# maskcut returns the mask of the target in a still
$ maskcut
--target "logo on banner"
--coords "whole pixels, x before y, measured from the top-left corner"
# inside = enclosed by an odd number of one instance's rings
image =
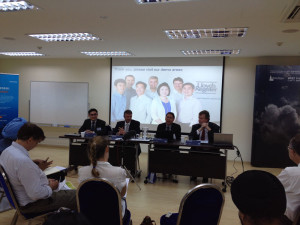
[[[197,81],[197,84],[195,88],[196,92],[198,92],[200,94],[216,94],[217,90],[217,86],[216,84],[217,82],[201,81]]]

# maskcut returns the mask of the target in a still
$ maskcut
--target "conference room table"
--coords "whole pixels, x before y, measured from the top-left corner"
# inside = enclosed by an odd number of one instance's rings
[[[123,140],[114,136],[105,136],[108,140],[111,146],[116,146],[123,151],[123,146],[130,145],[135,147],[136,163],[138,159],[137,149],[139,144],[148,144],[148,157],[147,174],[154,173],[159,173],[209,178],[219,179],[223,180],[222,184],[224,193],[226,190],[227,160],[228,150],[233,150],[234,146],[217,146],[209,144],[205,144],[198,142],[191,142],[187,141],[183,142],[179,140],[171,141],[167,142],[166,140],[158,141],[155,139],[135,139]],[[69,138],[69,167],[90,165],[87,155],[86,149],[87,145],[87,141],[91,137],[81,137],[77,135],[64,135],[59,138]],[[138,166],[135,162],[135,175],[139,177],[141,170],[138,171]],[[112,162],[112,164],[120,166],[121,163]],[[144,182],[148,184],[148,177],[146,177]]]

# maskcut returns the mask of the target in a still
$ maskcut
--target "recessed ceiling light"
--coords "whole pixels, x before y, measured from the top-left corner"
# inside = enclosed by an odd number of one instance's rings
[[[238,50],[234,49],[236,50],[228,50],[222,49],[224,50],[181,50],[182,53],[187,56],[190,55],[230,55],[239,54],[240,52],[239,48]]]
[[[125,51],[105,51],[107,52],[103,51],[105,52],[80,52],[83,54],[90,56],[131,56],[134,55],[130,53]]]
[[[5,12],[15,11],[28,10],[38,9],[38,8],[31,4],[25,1],[13,0],[0,0],[0,11]]]
[[[31,34],[27,35],[47,42],[62,41],[88,41],[101,40],[100,38],[89,33],[59,33],[55,34]]]
[[[196,29],[176,30],[166,30],[164,31],[168,37],[168,38],[173,39],[190,39],[211,38],[217,38],[238,37],[244,37],[246,34],[248,28],[212,28],[210,29]]]
[[[159,3],[164,3],[175,2],[179,2],[194,1],[199,1],[197,0],[137,0],[135,1],[139,4],[144,4]]]
[[[1,55],[12,56],[45,56],[45,55],[40,53],[34,52],[0,52]]]

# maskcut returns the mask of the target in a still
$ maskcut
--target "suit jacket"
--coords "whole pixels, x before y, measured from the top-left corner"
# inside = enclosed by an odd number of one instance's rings
[[[209,143],[212,144],[213,142],[213,134],[216,133],[220,133],[220,128],[217,124],[210,122],[209,121],[208,125],[211,129],[211,131],[208,131],[208,135]],[[200,138],[198,134],[197,135],[197,131],[201,126],[201,124],[196,124],[192,126],[192,129],[189,135],[190,139],[195,140],[199,140]]]
[[[97,118],[96,125],[96,129],[93,131],[98,135],[107,135],[108,133],[107,127],[105,126],[106,124],[106,122],[102,120],[98,119]],[[80,126],[78,133],[83,132],[87,130],[91,130],[91,119],[86,119],[81,127]]]
[[[140,133],[140,122],[135,120],[131,120],[129,128],[129,131],[133,130],[137,132],[135,133],[138,134]],[[117,123],[114,129],[113,128],[113,133],[116,134],[119,130],[119,128],[124,128],[125,130],[125,121],[121,121],[117,122]]]
[[[166,131],[166,123],[163,123],[158,125],[156,133],[156,138],[167,138],[169,140],[173,140],[173,134],[175,134],[177,140],[180,140],[181,136],[181,126],[179,124],[173,123],[172,123],[171,127],[171,131]]]

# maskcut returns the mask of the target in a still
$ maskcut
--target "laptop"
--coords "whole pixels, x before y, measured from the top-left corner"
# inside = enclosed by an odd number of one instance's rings
[[[214,142],[213,144],[214,146],[231,147],[233,146],[233,134],[216,133],[214,133]]]

